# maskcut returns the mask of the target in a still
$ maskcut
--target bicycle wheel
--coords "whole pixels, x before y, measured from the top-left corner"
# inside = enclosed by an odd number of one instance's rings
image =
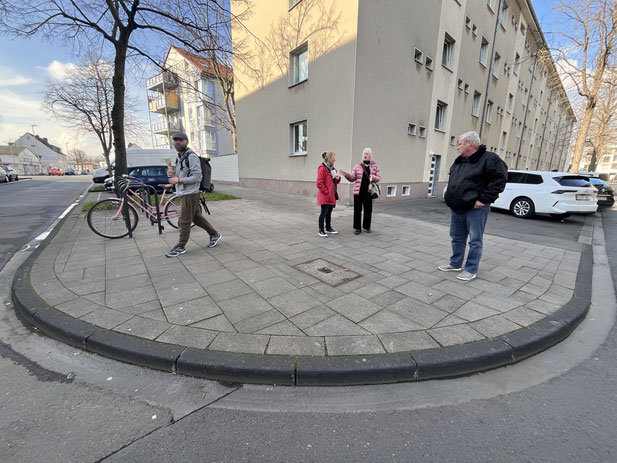
[[[87,222],[92,231],[102,237],[114,239],[121,238],[129,234],[121,209],[121,200],[110,198],[98,202],[88,211],[87,218]],[[135,230],[139,219],[138,215],[134,208],[129,205],[128,209],[131,227],[131,232]]]
[[[178,229],[178,221],[180,216],[181,208],[181,198],[178,196],[174,196],[169,199],[165,206],[162,219],[163,218],[174,228]],[[195,226],[194,222],[191,227]]]

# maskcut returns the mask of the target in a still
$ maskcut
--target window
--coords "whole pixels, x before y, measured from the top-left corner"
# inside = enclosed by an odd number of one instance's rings
[[[200,142],[201,150],[213,151],[217,151],[217,145],[216,134],[214,131],[204,130],[199,132],[200,138]]]
[[[487,4],[490,9],[491,9],[494,13],[495,9],[496,0],[487,0]]]
[[[458,79],[458,89],[463,90],[464,86],[464,83],[462,79]]]
[[[486,109],[485,122],[490,124],[492,120],[493,102],[489,100],[487,102]]]
[[[424,56],[422,51],[416,48],[414,50],[414,59],[417,63],[422,64],[423,64],[423,56]]]
[[[501,57],[499,53],[495,53],[492,69],[492,74],[495,78],[499,78],[500,64]]]
[[[480,55],[479,62],[485,67],[486,67],[488,58],[488,47],[489,43],[483,36],[480,51]]]
[[[524,183],[529,184],[541,184],[543,183],[543,179],[541,175],[535,174],[527,174],[525,178]]]
[[[505,30],[506,26],[508,17],[509,6],[505,0],[504,0],[502,6],[500,13],[499,20],[501,25]]]
[[[470,90],[469,84],[465,83],[464,88],[464,92],[467,94],[469,94]]]
[[[516,52],[513,67],[513,71],[515,75],[518,75],[520,66],[520,55],[517,53]]]
[[[418,126],[418,136],[421,138],[425,138],[426,136],[426,127],[422,126]]]
[[[510,93],[508,96],[506,106],[506,110],[509,114],[510,113],[512,112],[513,102],[513,95]]]
[[[441,131],[445,131],[446,120],[447,110],[447,104],[443,102],[438,100],[437,103],[436,113],[435,120],[435,130]]]
[[[456,146],[457,142],[456,138],[455,136],[451,136],[450,139],[450,145],[455,146]]]
[[[201,79],[198,84],[198,88],[201,94],[203,99],[212,101],[215,97],[214,88],[214,82]]]
[[[394,197],[396,196],[397,188],[396,186],[387,186],[387,192],[386,196],[389,197]]]
[[[205,124],[205,112],[204,107],[205,106],[201,105],[197,107],[197,120],[198,126],[201,126]]]
[[[499,148],[501,149],[505,149],[506,142],[507,136],[507,132],[503,131],[500,140]]]
[[[522,35],[524,36],[526,32],[526,27],[524,23],[522,22],[521,21],[520,30]]]
[[[290,60],[291,61],[292,77],[291,81],[292,85],[302,82],[308,79],[308,45],[309,44],[305,43],[291,53]]]
[[[455,40],[447,33],[445,35],[442,56],[442,65],[447,68],[451,70],[453,61],[454,49]]]
[[[402,196],[410,196],[411,190],[411,186],[409,185],[405,185],[403,186],[402,187]]]
[[[472,34],[475,36],[477,36],[477,27],[474,23],[472,26]]]
[[[472,108],[471,112],[472,116],[479,117],[479,109],[480,105],[481,95],[478,91],[474,92],[474,95],[472,103]]]
[[[428,70],[433,71],[434,66],[433,63],[433,59],[428,56],[426,56],[425,61],[425,66]]]
[[[291,155],[307,155],[307,145],[308,137],[307,120],[291,124],[291,138],[292,144]]]
[[[522,104],[524,108],[527,104],[528,94],[528,90],[526,87],[524,90],[524,97],[522,103]]]
[[[508,172],[508,176],[507,183],[525,183],[525,178],[526,174],[523,172]]]
[[[472,26],[472,22],[470,17],[468,16],[466,16],[465,20],[465,24],[467,28],[467,29],[471,29]]]
[[[417,132],[417,128],[416,124],[412,123],[408,123],[408,135],[415,136],[416,136]]]

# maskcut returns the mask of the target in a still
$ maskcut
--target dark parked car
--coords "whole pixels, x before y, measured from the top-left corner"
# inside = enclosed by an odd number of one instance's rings
[[[168,168],[164,165],[158,165],[156,166],[136,166],[128,167],[127,174],[132,176],[148,185],[155,187],[160,193],[163,189],[157,186],[160,184],[166,184],[170,182],[167,174]],[[113,188],[113,178],[107,178],[105,181],[105,188],[109,190]]]
[[[605,206],[609,207],[613,206],[615,202],[614,195],[614,191],[612,187],[607,183],[599,178],[595,177],[590,177],[589,180],[592,185],[598,189],[597,198],[597,202],[598,206]]]
[[[18,173],[13,169],[9,166],[8,165],[4,166],[0,166],[5,172],[6,174],[6,181],[15,181],[19,180]]]
[[[76,171],[73,169],[67,169],[64,174],[65,175],[76,175]]]

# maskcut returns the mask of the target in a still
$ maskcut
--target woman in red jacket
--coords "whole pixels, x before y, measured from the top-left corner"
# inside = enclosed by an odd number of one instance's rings
[[[319,236],[326,237],[330,234],[338,234],[331,226],[331,214],[338,198],[338,194],[336,190],[336,186],[341,179],[337,171],[334,167],[335,159],[335,152],[325,152],[321,155],[324,160],[318,169],[316,185],[318,189],[317,203],[321,206],[321,212],[319,218]]]
[[[365,148],[362,157],[362,162],[357,164],[353,169],[351,173],[347,173],[342,170],[339,172],[349,181],[354,183],[354,211],[353,226],[356,235],[361,233],[361,223],[367,233],[371,233],[372,205],[373,200],[371,196],[370,188],[371,183],[376,183],[381,180],[381,176],[378,165],[373,161],[371,148]],[[362,222],[361,219],[361,214],[364,207],[364,216]]]

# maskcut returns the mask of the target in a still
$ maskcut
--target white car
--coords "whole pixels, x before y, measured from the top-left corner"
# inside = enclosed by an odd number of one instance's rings
[[[597,212],[597,189],[590,184],[588,177],[570,173],[541,171],[509,170],[508,179],[505,189],[491,206],[495,208],[510,210],[514,216],[521,218],[531,218],[537,213],[545,213],[558,218],[565,218],[572,214],[591,214]]]

